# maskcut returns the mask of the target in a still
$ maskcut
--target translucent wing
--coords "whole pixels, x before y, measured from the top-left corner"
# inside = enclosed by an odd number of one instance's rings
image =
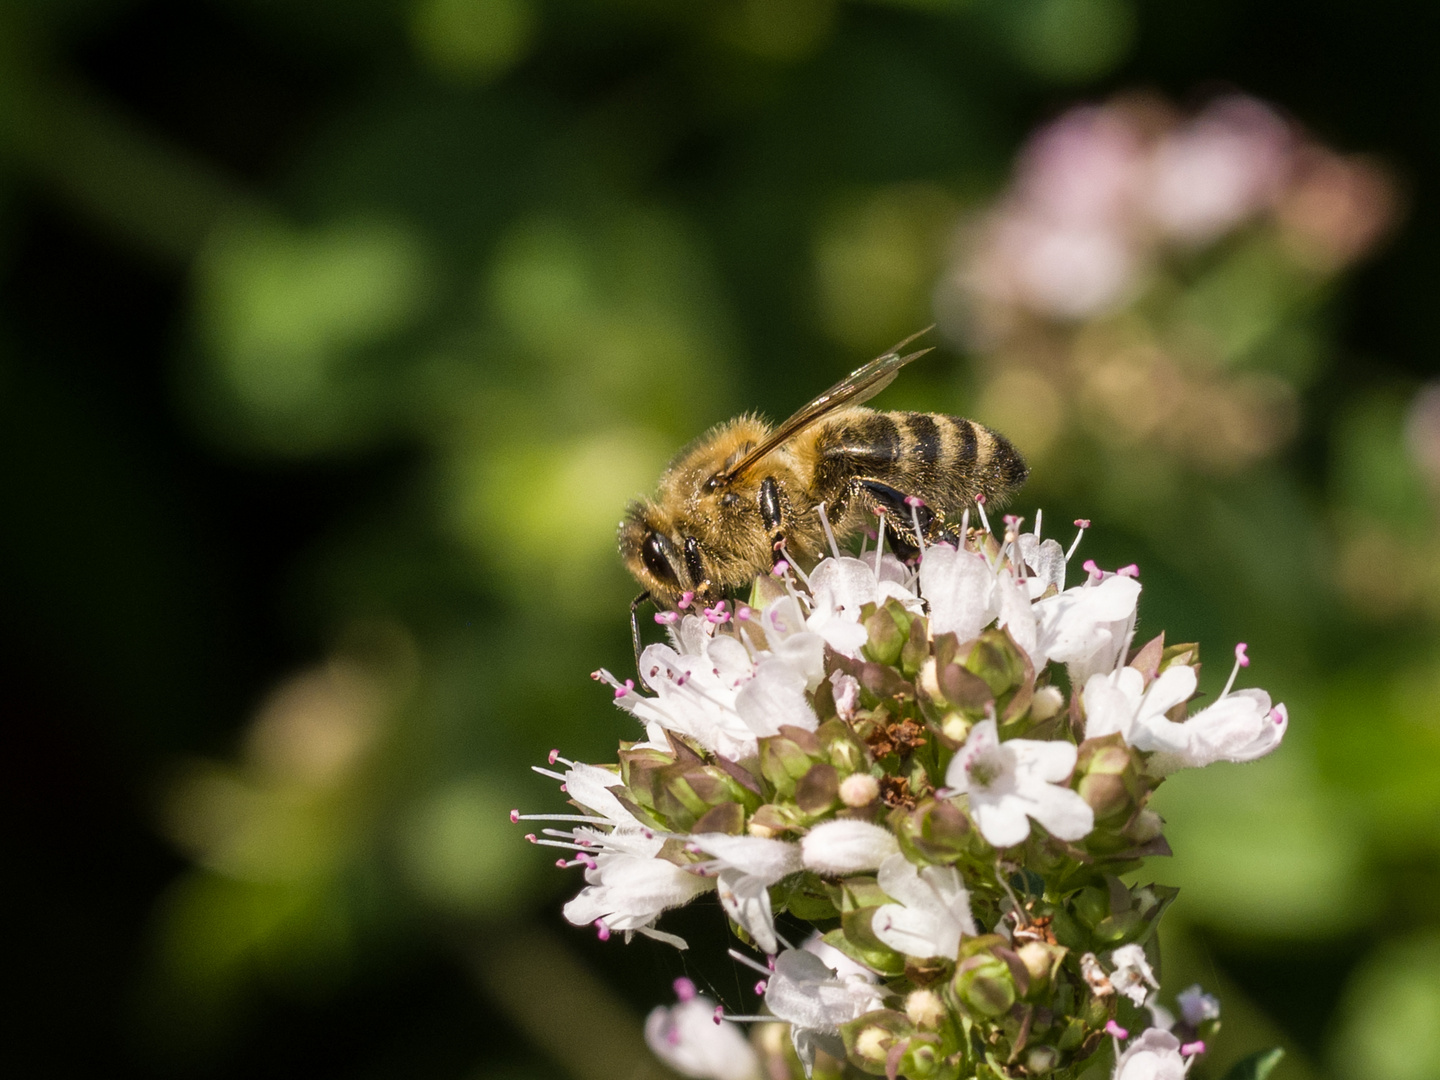
[[[827,414],[843,406],[860,404],[878,394],[895,378],[900,368],[932,350],[928,348],[902,355],[901,349],[934,327],[927,327],[897,344],[884,354],[864,365],[805,405],[766,437],[730,468],[712,478],[710,483],[717,486],[732,481],[746,473],[775,449],[818,421]]]

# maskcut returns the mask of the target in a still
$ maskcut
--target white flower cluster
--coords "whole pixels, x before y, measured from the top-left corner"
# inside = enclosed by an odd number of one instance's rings
[[[817,731],[816,691],[828,680],[836,716],[854,717],[862,686],[841,661],[866,662],[869,614],[890,602],[919,619],[930,641],[948,633],[965,643],[991,628],[1003,629],[1037,671],[1063,664],[1076,697],[1065,716],[1061,691],[1047,684],[1036,689],[1027,715],[1046,726],[1047,738],[1006,737],[993,708],[958,740],[932,796],[960,808],[992,850],[1013,849],[1031,839],[1033,824],[1061,843],[1083,842],[1096,826],[1097,813],[1074,783],[1079,751],[1058,721],[1083,742],[1115,735],[1155,779],[1177,768],[1254,759],[1276,748],[1285,732],[1287,713],[1260,690],[1232,690],[1235,673],[1216,702],[1187,718],[1180,707],[1197,692],[1196,667],[1173,656],[1162,670],[1158,646],[1143,667],[1129,666],[1141,586],[1135,567],[1106,574],[1087,561],[1083,579],[1066,588],[1071,551],[1010,519],[1003,538],[976,531],[961,548],[939,544],[924,550],[917,572],[886,555],[826,558],[799,582],[789,574],[757,607],[725,605],[665,620],[671,641],[644,649],[638,673],[649,695],[601,670],[595,676],[614,686],[617,705],[643,723],[646,737],[626,752],[671,755],[684,745],[736,776],[760,773],[757,758],[766,739]],[[776,927],[771,888],[799,874],[831,881],[869,874],[884,897],[867,925],[883,946],[916,962],[957,962],[964,941],[986,932],[976,921],[966,880],[957,865],[917,865],[879,810],[880,767],[848,775],[835,798],[842,812],[794,829],[776,829],[753,820],[743,832],[663,829],[631,797],[619,771],[551,756],[565,771],[537,770],[560,781],[579,814],[511,816],[553,823],[530,840],[570,851],[560,866],[584,866],[586,886],[564,909],[570,923],[595,926],[601,935],[638,932],[685,948],[683,940],[655,928],[662,913],[714,888],[728,916],[771,961],[763,967],[735,952],[764,975],[763,998],[771,1016],[789,1023],[795,1051],[808,1070],[818,1048],[842,1059],[841,1026],[886,1005],[876,974],[822,944],[791,948]],[[687,1076],[749,1080],[759,1069],[734,1028],[691,988],[675,1008],[652,1013],[646,1032],[657,1054]],[[1157,986],[1140,945],[1114,949],[1108,973],[1089,952],[1080,965],[1092,993],[1145,1002]],[[1119,1060],[1117,1078],[1167,1077],[1181,1050],[1161,1024],[1136,1040]],[[1024,917],[1012,909],[993,929],[1007,940]],[[1241,645],[1235,669],[1248,663]]]

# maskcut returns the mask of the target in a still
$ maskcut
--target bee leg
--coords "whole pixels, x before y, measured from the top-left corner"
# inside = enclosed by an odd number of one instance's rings
[[[930,536],[939,519],[938,515],[923,503],[912,506],[907,500],[906,494],[893,487],[873,479],[859,479],[858,484],[872,500],[872,504],[886,515],[886,535],[894,546],[897,556],[904,560],[919,554],[921,542]],[[918,522],[921,535],[915,535],[915,526]]]
[[[641,642],[637,611],[640,605],[651,599],[648,590],[634,598],[630,605],[630,619],[632,634],[632,643],[636,669],[638,675],[640,666]]]
[[[764,525],[769,533],[772,544],[772,566],[784,559],[786,539],[783,527],[783,505],[778,485],[773,476],[768,476],[761,483],[758,498],[758,505]]]

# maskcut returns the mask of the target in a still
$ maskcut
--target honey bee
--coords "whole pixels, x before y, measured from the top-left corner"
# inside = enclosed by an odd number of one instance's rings
[[[946,534],[947,524],[979,498],[992,505],[1014,492],[1029,473],[1017,449],[1003,435],[962,417],[920,412],[887,412],[858,407],[890,384],[903,366],[932,350],[901,353],[923,330],[850,374],[774,429],[753,414],[739,417],[710,430],[676,456],[660,478],[656,497],[632,502],[618,528],[619,549],[626,566],[644,590],[631,609],[648,600],[663,609],[676,610],[688,592],[699,603],[710,603],[748,585],[782,558],[810,563],[828,549],[821,509],[838,539],[861,530],[868,512],[884,512],[886,537],[902,554]]]

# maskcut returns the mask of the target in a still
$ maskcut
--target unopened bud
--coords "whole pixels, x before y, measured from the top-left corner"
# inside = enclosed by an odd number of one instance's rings
[[[840,799],[845,805],[854,808],[859,808],[871,805],[879,796],[879,783],[873,776],[863,773],[856,773],[842,781],[839,788]]]
[[[884,1064],[893,1035],[890,1031],[878,1026],[864,1028],[855,1039],[855,1054],[865,1061]]]
[[[919,1027],[933,1029],[938,1028],[947,1016],[944,1004],[938,995],[929,989],[914,990],[906,999],[905,1012],[909,1019]]]
[[[1153,810],[1145,809],[1139,812],[1124,831],[1126,838],[1137,844],[1145,844],[1159,837],[1162,833],[1164,825],[1164,819]]]
[[[1055,686],[1047,685],[1037,688],[1034,692],[1029,712],[1031,719],[1041,721],[1048,719],[1056,715],[1064,704],[1064,696],[1061,690]]]
[[[964,960],[957,970],[954,981],[956,993],[967,1007],[984,1016],[997,1017],[1006,1013],[1014,1004],[1017,996],[1015,984],[1008,965],[1001,958],[981,952]]]
[[[1065,947],[1032,940],[1022,945],[1015,952],[1029,975],[1031,984],[1030,992],[1032,996],[1047,985],[1053,972],[1067,951]]]
[[[1028,1073],[1034,1075],[1041,1075],[1053,1071],[1058,1065],[1060,1061],[1060,1053],[1053,1047],[1043,1044],[1030,1047],[1026,1052],[1025,1061],[1025,1066]]]

